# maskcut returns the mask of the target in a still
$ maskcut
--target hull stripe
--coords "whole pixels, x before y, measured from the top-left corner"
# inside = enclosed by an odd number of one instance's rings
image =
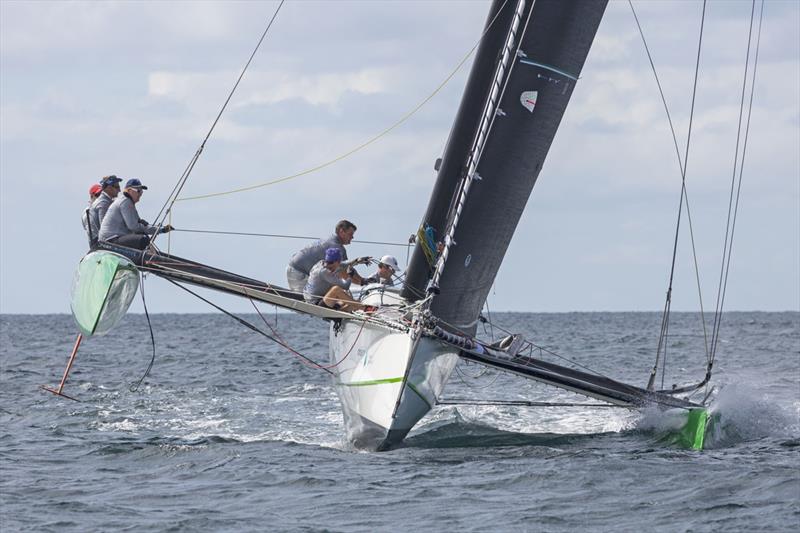
[[[377,385],[396,383],[404,381],[402,377],[398,377],[394,378],[389,378],[383,379],[352,382],[348,383],[342,382],[338,383],[343,386],[352,387],[372,386]],[[434,408],[428,400],[412,383],[408,382],[406,384],[430,409]]]
[[[362,381],[346,383],[344,382],[340,382],[340,385],[352,387],[367,386],[395,383],[402,382],[404,377],[397,377],[395,378],[389,378],[383,379]]]

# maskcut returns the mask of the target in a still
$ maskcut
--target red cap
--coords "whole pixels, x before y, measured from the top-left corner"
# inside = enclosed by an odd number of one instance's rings
[[[94,184],[90,187],[89,192],[89,194],[93,196],[98,195],[102,192],[102,187],[98,184]]]

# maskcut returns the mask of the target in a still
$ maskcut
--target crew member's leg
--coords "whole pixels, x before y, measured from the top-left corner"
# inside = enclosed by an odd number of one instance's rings
[[[365,306],[355,301],[349,293],[342,288],[337,286],[334,286],[327,292],[322,301],[325,306],[341,310],[347,312],[351,312],[357,310],[364,310]]]
[[[110,241],[119,245],[142,250],[149,244],[150,236],[143,234],[130,234],[126,235],[120,236]]]
[[[293,292],[302,294],[308,279],[308,275],[289,265],[286,269],[286,273],[288,288]]]

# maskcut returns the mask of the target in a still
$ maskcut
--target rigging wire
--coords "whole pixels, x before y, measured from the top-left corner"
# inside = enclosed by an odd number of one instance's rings
[[[741,156],[741,160],[738,164],[739,169],[738,184],[736,179],[737,163],[739,159],[739,149],[748,73],[755,7],[755,0],[752,1],[750,27],[748,39],[747,56],[743,78],[737,137],[732,176],[725,237],[724,242],[716,308],[712,333],[711,364],[713,364],[719,344],[719,334],[732,251],[735,226],[738,210],[745,156],[749,131],[753,100],[760,43],[764,4],[762,0],[754,58],[748,110]],[[736,188],[735,205],[733,200],[734,192],[734,187]]]
[[[484,326],[484,334],[486,334],[486,325],[488,322],[490,337],[492,342],[495,342],[495,337],[493,324],[491,316],[491,313],[489,305],[489,298],[487,297],[484,303],[487,313],[487,321],[483,322]],[[494,284],[493,287],[494,289]]]
[[[144,310],[148,325],[152,348],[152,353],[150,361],[144,373],[136,384],[132,384],[129,388],[130,392],[134,393],[138,391],[140,386],[149,374],[153,366],[156,353],[156,347],[154,338],[154,334],[146,303],[145,292],[145,273],[141,271],[140,276],[141,297]]]
[[[249,329],[263,336],[286,349],[294,353],[316,367],[330,374],[334,373],[310,358],[292,349],[287,345],[275,337],[265,332],[249,322],[214,303],[188,288],[181,284],[169,278],[165,278],[166,280],[210,305],[219,311],[232,318]]]
[[[682,212],[686,190],[685,184],[688,165],[688,160],[696,98],[704,25],[707,1],[704,0],[701,18],[692,95],[686,145],[682,170],[682,181],[680,198],[673,249],[673,253],[670,271],[669,283],[664,310],[662,317],[662,324],[657,349],[656,357],[647,386],[648,391],[653,389],[663,348],[663,360],[662,365],[661,388],[663,389],[664,385],[667,350],[666,338],[669,328],[669,316],[671,308],[671,300],[677,252],[677,248]]]
[[[491,367],[484,365],[480,365],[483,367],[480,372],[474,375],[469,375],[459,367],[462,365],[457,364],[455,369],[461,383],[465,386],[471,389],[486,389],[494,385],[500,374],[499,372],[495,372],[492,380],[483,385],[475,385],[470,383],[465,379],[478,380],[490,372]]]
[[[609,376],[567,357],[557,353],[542,346],[540,346],[528,340],[524,341],[540,354],[547,354],[576,366],[598,376],[613,379]],[[473,338],[473,336],[456,326],[438,318],[439,323],[444,324],[455,331],[468,338]],[[492,325],[507,335],[513,335],[514,333],[496,324]]]
[[[344,356],[338,361],[330,365],[321,365],[317,363],[314,363],[314,367],[319,369],[326,370],[336,367],[349,357],[355,347],[360,336],[368,320],[364,320],[361,324],[359,331],[350,348]],[[249,299],[258,314],[274,335],[282,341],[282,340],[273,327],[267,321],[252,299]],[[304,356],[290,347],[284,342],[283,346],[290,351],[290,352],[306,359]]]
[[[206,143],[210,137],[243,77],[266,36],[285,1],[281,0],[244,67],[212,124],[208,132],[170,194],[156,217],[156,222],[159,230],[166,217],[165,212],[168,214],[171,210],[201,154],[204,149]],[[155,240],[157,233],[151,238],[151,242]]]
[[[332,159],[312,167],[293,174],[268,181],[230,190],[181,198],[175,201],[190,201],[222,196],[245,192],[277,184],[319,171],[340,161],[356,153],[377,141],[397,128],[407,121],[423,107],[444,88],[472,55],[475,50],[494,24],[508,0],[506,0],[480,37],[455,67],[435,89],[418,104],[392,124],[366,141]]]
[[[598,371],[565,356],[564,356],[527,340],[525,341],[531,348],[525,348],[520,351],[526,351],[530,350],[531,355],[527,357],[531,357],[534,350],[538,351],[540,355],[547,354],[561,360],[567,362],[576,367],[581,368],[592,374],[609,379],[614,379],[604,373]],[[707,374],[704,380],[698,383],[678,388],[657,390],[656,392],[675,395],[676,394],[695,391],[707,384],[708,380],[711,377]],[[499,325],[493,324],[497,329],[509,335],[514,334],[510,330],[506,329]],[[468,337],[470,336],[456,327],[443,321],[439,321],[444,323]],[[488,320],[482,317],[481,320]]]
[[[277,332],[275,328],[268,322],[256,305],[252,298],[247,298],[251,303],[259,316],[267,327],[269,328],[272,334],[282,342],[284,343],[283,346],[292,354],[298,357],[301,363],[311,368],[318,368],[318,365],[310,365],[307,361],[302,354],[291,348],[288,345],[283,339]],[[277,325],[277,312],[276,314],[276,327]]]
[[[252,300],[249,298],[259,316],[272,331],[274,335],[268,334],[251,323],[216,304],[181,284],[169,278],[164,279],[175,285],[230,317],[249,329],[267,338],[305,361],[314,367],[333,375],[330,369],[335,367],[342,363],[352,352],[365,326],[369,319],[362,321],[361,327],[352,345],[346,354],[338,361],[330,365],[323,365],[294,349],[279,337]]]
[[[540,407],[581,407],[604,408],[628,408],[623,406],[612,404],[586,403],[562,402],[547,402],[520,400],[484,400],[462,399],[454,398],[454,399],[439,401],[435,405],[465,405],[488,406],[517,406]]]
[[[577,367],[582,368],[593,374],[604,378],[614,380],[610,376],[594,370],[582,364],[576,362],[545,348],[538,346],[531,342],[526,340],[528,346],[522,350],[532,354],[533,350],[538,350],[540,354],[545,353],[566,361]],[[702,383],[669,391],[665,390],[654,391],[658,393],[674,394],[693,391],[703,386],[707,381],[703,381]],[[682,406],[676,406],[671,403],[661,399],[655,398],[649,398],[649,400],[656,404],[673,408],[677,408],[686,410],[690,410],[690,407]],[[473,338],[456,327],[448,324],[451,327],[455,330],[470,338]],[[523,358],[514,357],[512,360],[517,361],[521,359],[520,363],[525,364]],[[499,326],[496,326],[502,331],[511,334],[511,332]],[[533,358],[531,354],[524,357]],[[440,320],[441,323],[447,323]],[[548,384],[545,385],[554,386]]]
[[[669,124],[681,175],[684,176],[684,166],[680,151],[674,126],[664,93],[649,47],[645,38],[643,30],[633,5],[632,0],[628,1],[647,55],[659,92]],[[685,185],[682,185],[682,193],[684,196],[686,204],[686,211],[689,228],[690,237],[699,301],[701,320],[704,338],[704,346],[707,362],[710,358],[709,346],[700,279],[699,270],[691,213],[689,204],[688,191],[685,190]]]

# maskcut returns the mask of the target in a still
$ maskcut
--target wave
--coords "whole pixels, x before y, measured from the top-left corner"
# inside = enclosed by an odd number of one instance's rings
[[[740,444],[768,438],[785,439],[789,442],[796,441],[800,435],[800,399],[796,399],[792,404],[779,403],[753,381],[746,382],[734,382],[721,386],[711,400],[708,407],[709,417],[704,447],[706,449],[730,448]],[[635,424],[635,429],[647,433],[654,433],[659,440],[667,439],[683,426],[686,420],[686,412],[679,410],[664,411],[654,408],[643,411],[642,416]]]

